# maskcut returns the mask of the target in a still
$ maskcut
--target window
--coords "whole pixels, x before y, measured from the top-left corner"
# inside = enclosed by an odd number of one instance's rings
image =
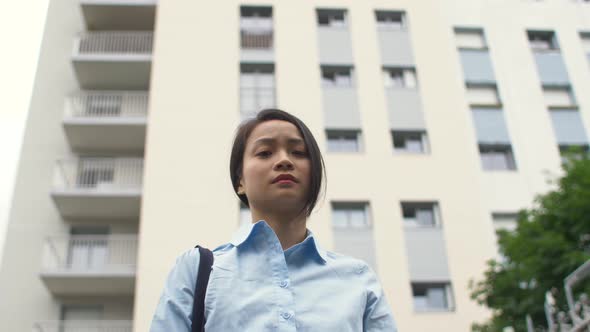
[[[241,32],[241,47],[244,49],[269,49],[273,47],[273,36],[272,7],[258,7],[242,6],[241,9],[240,28]]]
[[[450,283],[446,282],[440,283],[433,283],[413,282],[411,285],[412,289],[414,308],[417,311],[443,311],[452,310],[454,306]]]
[[[584,154],[588,155],[590,153],[590,149],[589,145],[585,144],[574,145],[572,144],[567,145],[565,144],[559,144],[559,148],[561,163],[565,165],[568,161],[568,158],[572,158],[578,160],[582,158]]]
[[[332,224],[334,228],[368,228],[370,225],[368,214],[368,203],[358,202],[360,203],[345,202],[332,202]]]
[[[514,231],[517,225],[518,213],[514,213],[496,212],[492,214],[492,218],[494,227],[496,231],[501,230]]]
[[[241,64],[240,89],[240,109],[242,116],[250,116],[265,108],[272,108],[276,107],[275,92],[274,65],[270,64]]]
[[[108,257],[108,241],[107,236],[110,232],[108,227],[73,226],[70,230],[70,236],[68,247],[68,253],[67,262],[69,268],[78,269],[84,269],[101,268],[107,263]]]
[[[590,54],[590,32],[585,32],[587,33],[581,33],[582,44],[583,50],[584,48],[585,53]]]
[[[511,232],[516,229],[517,225],[518,213],[513,213],[497,212],[492,214],[492,218],[494,230],[494,236],[496,239],[496,244],[498,244],[498,239],[497,232],[500,230],[505,230]],[[499,252],[498,253],[498,258],[500,262],[505,262],[507,258]]]
[[[252,223],[252,218],[250,209],[243,203],[240,200],[239,221],[239,226],[242,226],[246,224]]]
[[[532,49],[541,51],[546,50],[553,50],[558,49],[558,47],[554,31],[527,31],[529,42]]]
[[[384,68],[383,71],[384,84],[386,88],[416,88],[417,84],[415,69],[411,68]]]
[[[431,227],[440,226],[441,224],[438,208],[438,204],[433,202],[402,202],[401,204],[404,227]]]
[[[543,88],[544,97],[546,105],[551,108],[568,107],[574,107],[576,104],[573,94],[570,87],[566,86],[557,87],[555,86],[551,87],[545,86]]]
[[[428,152],[428,143],[427,139],[426,132],[422,131],[392,131],[392,135],[394,150],[394,152],[399,153],[424,153]]]
[[[455,28],[455,36],[458,49],[486,49],[487,46],[483,30],[481,29],[457,28]]]
[[[510,145],[494,145],[480,144],[479,147],[480,155],[484,171],[485,170],[515,170],[516,166],[511,147]]]
[[[255,31],[267,30],[272,30],[272,7],[264,7],[242,6],[240,9],[241,18],[240,16],[240,26],[242,30]]]
[[[501,104],[497,89],[495,85],[483,85],[467,84],[467,97],[469,105],[484,105],[497,106]]]
[[[340,88],[347,87],[352,87],[353,85],[352,71],[353,71],[352,67],[325,66],[321,66],[322,76],[322,83],[324,87],[336,87]]]
[[[334,130],[330,129],[326,130],[328,147],[328,152],[359,152],[361,149],[361,139],[360,141],[361,132],[358,130]]]
[[[336,9],[332,10],[324,9],[318,9],[317,12],[318,25],[321,27],[333,27],[331,28],[340,27],[347,27],[347,15],[346,10],[342,10]]]
[[[95,321],[103,319],[104,308],[100,305],[61,305],[61,320],[65,322],[67,328],[67,321],[75,321],[88,320]],[[77,330],[78,326],[71,326],[71,331]],[[70,330],[68,327],[68,331]]]
[[[386,29],[399,30],[404,29],[407,27],[406,23],[405,12],[387,11],[376,11],[376,15],[377,25],[379,29]]]

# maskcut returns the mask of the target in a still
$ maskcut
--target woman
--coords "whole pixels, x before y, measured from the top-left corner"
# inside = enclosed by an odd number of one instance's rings
[[[325,173],[323,159],[315,139],[305,124],[295,116],[280,110],[270,109],[262,111],[239,127],[233,145],[230,163],[230,174],[234,190],[242,202],[250,208],[254,223],[240,227],[230,242],[213,250],[214,262],[206,291],[204,312],[206,332],[251,331],[396,331],[394,320],[380,285],[373,271],[363,261],[323,250],[312,233],[306,227],[307,220],[317,202]],[[151,332],[190,331],[192,319],[192,305],[200,258],[198,249],[192,249],[179,257],[168,278],[152,322]]]

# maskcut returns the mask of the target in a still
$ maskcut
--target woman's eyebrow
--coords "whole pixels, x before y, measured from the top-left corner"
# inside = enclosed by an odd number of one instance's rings
[[[253,145],[255,147],[259,145],[266,144],[272,144],[276,143],[276,139],[274,138],[263,137],[256,140]],[[303,144],[304,142],[302,139],[298,138],[290,138],[288,139],[287,140],[288,144],[293,145],[299,144]]]

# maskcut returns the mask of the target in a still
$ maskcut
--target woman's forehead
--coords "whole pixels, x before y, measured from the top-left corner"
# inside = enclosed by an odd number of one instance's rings
[[[255,142],[261,139],[268,138],[276,140],[283,140],[283,139],[291,141],[295,139],[303,140],[301,135],[297,127],[293,124],[289,122],[281,120],[271,120],[260,123],[256,126],[251,133],[249,139],[248,137],[248,142]]]

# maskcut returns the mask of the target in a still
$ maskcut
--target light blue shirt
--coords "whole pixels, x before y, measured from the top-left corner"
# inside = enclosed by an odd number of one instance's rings
[[[360,260],[322,250],[309,229],[305,240],[284,251],[275,233],[264,220],[242,226],[235,234],[231,242],[214,249],[214,263],[206,293],[205,306],[206,332],[256,331],[317,331],[322,332],[397,331],[393,316],[376,275],[366,263]],[[151,325],[150,332],[183,332],[191,330],[193,297],[200,257],[197,249],[192,249],[178,257],[175,265],[169,274]]]

